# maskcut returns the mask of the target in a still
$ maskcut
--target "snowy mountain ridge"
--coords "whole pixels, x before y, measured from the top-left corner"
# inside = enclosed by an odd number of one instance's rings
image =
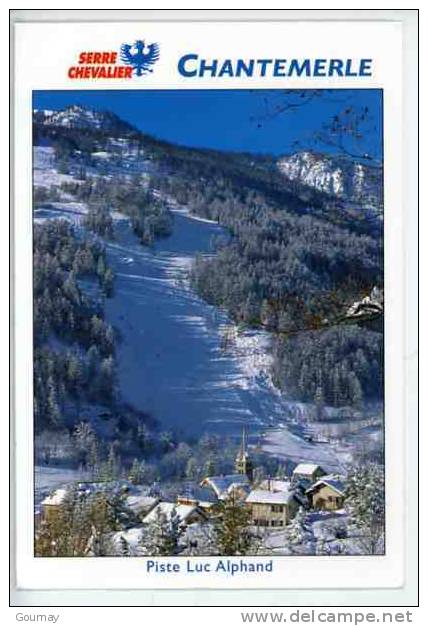
[[[113,131],[128,134],[131,132],[135,132],[135,128],[111,112],[107,111],[98,111],[77,105],[72,105],[62,110],[53,111],[51,110],[34,110],[34,121],[45,126],[59,126],[65,128],[73,128],[102,130],[106,132]]]
[[[331,155],[313,152],[307,150],[270,160],[269,159],[268,170],[273,162],[279,173],[280,179],[282,174],[285,188],[289,182],[309,188],[352,205],[366,209],[380,211],[383,202],[382,173],[381,168],[367,165],[341,155]],[[121,137],[123,142],[131,135],[143,135],[139,130],[110,111],[99,111],[74,104],[61,110],[50,110],[34,109],[33,116],[34,125],[47,128],[84,129],[96,131],[116,137]],[[183,151],[181,147],[163,142],[157,145],[149,135],[144,135],[148,150],[154,145],[160,155],[172,148]],[[248,155],[240,155],[235,162],[244,174],[247,166]],[[266,164],[253,155],[251,165],[257,164],[259,171],[263,173]],[[218,158],[221,159],[222,152],[218,152]]]
[[[365,207],[380,207],[382,203],[382,176],[380,168],[369,166],[356,161],[350,160],[342,156],[333,156],[307,151],[302,151],[279,159],[277,163],[278,168],[289,180],[304,184],[317,190],[347,201],[360,203]]]

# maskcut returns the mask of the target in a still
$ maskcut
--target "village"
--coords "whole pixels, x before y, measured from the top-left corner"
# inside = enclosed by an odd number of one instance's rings
[[[307,554],[317,550],[323,553],[342,553],[348,533],[346,526],[347,513],[344,507],[346,491],[346,477],[338,474],[329,474],[319,465],[304,460],[295,466],[290,476],[276,476],[257,480],[254,475],[254,466],[244,428],[241,444],[235,460],[235,472],[231,474],[204,477],[202,481],[186,487],[185,493],[176,497],[175,501],[167,501],[157,490],[124,479],[112,482],[83,482],[58,488],[45,497],[36,511],[36,536],[45,525],[57,523],[69,501],[70,489],[82,500],[96,494],[108,494],[117,498],[128,515],[120,530],[109,532],[106,555],[147,556],[166,553],[156,544],[156,535],[163,543],[166,535],[173,535],[171,554],[186,555],[215,555],[217,549],[212,540],[215,527],[224,516],[231,515],[232,526],[239,517],[236,533],[249,533],[246,548],[248,554]],[[88,556],[99,554],[91,543],[86,552]],[[234,552],[230,546],[225,552]]]

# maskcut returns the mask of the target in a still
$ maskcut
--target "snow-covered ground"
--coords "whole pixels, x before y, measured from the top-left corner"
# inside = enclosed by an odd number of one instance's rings
[[[184,435],[199,435],[206,431],[239,436],[244,423],[252,435],[260,434],[268,427],[282,425],[275,449],[266,441],[266,450],[291,459],[321,462],[327,470],[337,469],[339,465],[334,449],[328,444],[310,444],[288,430],[286,420],[296,412],[273,386],[268,373],[270,358],[268,354],[269,335],[262,331],[246,331],[235,333],[226,347],[224,342],[225,329],[233,328],[226,314],[197,297],[188,285],[188,271],[196,254],[213,254],[212,239],[223,232],[216,223],[195,219],[184,210],[174,210],[174,227],[172,236],[157,242],[152,249],[142,247],[126,219],[116,223],[116,240],[107,244],[108,259],[116,274],[114,298],[106,301],[106,317],[119,331],[120,337],[117,355],[120,387],[124,400],[149,413],[165,427]]]
[[[252,436],[259,435],[269,428],[269,435],[262,440],[262,447],[273,455],[298,461],[320,462],[326,470],[336,470],[340,467],[335,450],[328,444],[310,444],[289,430],[287,421],[294,420],[299,404],[287,402],[273,386],[269,376],[269,334],[263,331],[246,330],[236,333],[226,313],[200,299],[189,287],[188,273],[196,254],[213,254],[213,238],[224,233],[219,224],[196,218],[184,210],[173,209],[174,227],[172,236],[159,241],[151,248],[143,247],[131,228],[127,218],[115,215],[115,240],[106,242],[107,257],[116,275],[114,297],[106,300],[105,311],[107,321],[117,329],[119,334],[117,354],[120,391],[124,401],[149,414],[166,429],[171,429],[183,436],[200,435],[206,431],[239,436],[244,423]],[[86,210],[85,204],[74,202],[52,202],[35,212],[35,219],[67,218],[78,226]],[[225,346],[225,329],[233,329],[231,341]]]
[[[225,232],[217,223],[190,215],[187,210],[171,203],[174,225],[172,236],[155,242],[152,248],[143,247],[131,229],[128,219],[115,213],[115,241],[106,241],[108,259],[116,275],[114,297],[106,300],[106,318],[120,334],[117,353],[120,390],[123,400],[152,416],[165,428],[184,436],[199,435],[207,431],[239,436],[244,423],[252,437],[258,440],[264,450],[280,458],[320,463],[327,471],[338,471],[350,458],[350,450],[344,445],[308,441],[303,438],[304,432],[308,432],[307,405],[287,400],[273,385],[270,376],[269,334],[263,331],[251,330],[238,331],[224,312],[200,299],[189,286],[189,271],[196,254],[210,255],[214,253],[213,240]],[[49,202],[35,210],[35,220],[63,217],[78,225],[88,209],[84,204],[65,197],[62,202]],[[39,174],[51,176],[52,184],[57,184],[52,149],[40,147],[35,149],[35,167]]]
[[[64,202],[52,202],[40,203],[34,210],[34,222],[42,222],[47,219],[53,219],[57,218],[65,219],[78,226],[79,226],[82,218],[87,214],[88,210],[87,206],[84,203],[71,201]]]
[[[351,460],[350,453],[346,454],[342,447],[337,447],[328,442],[322,443],[308,442],[292,430],[285,420],[280,427],[268,430],[263,438],[262,448],[267,452],[280,459],[288,459],[296,463],[303,462],[309,462],[321,465],[327,471],[339,471],[343,469],[347,462]]]
[[[36,506],[46,495],[62,485],[84,480],[89,478],[89,476],[80,470],[49,466],[35,466],[34,474],[35,490],[35,502]]]
[[[278,555],[292,555],[296,556],[321,554],[326,555],[349,554],[361,554],[361,546],[359,546],[356,531],[350,528],[348,522],[348,513],[343,509],[335,511],[312,511],[306,516],[305,523],[306,533],[302,541],[289,543],[289,528],[277,530],[268,528],[263,533],[263,529],[257,529],[258,533],[263,535],[262,544],[266,549],[267,553]]]
[[[58,186],[64,182],[78,182],[71,175],[59,173],[55,166],[55,153],[54,148],[47,146],[36,146],[33,150],[33,183],[34,187],[45,187]]]
[[[149,413],[166,428],[170,428],[183,434],[200,434],[206,430],[237,433],[243,423],[248,423],[251,428],[265,420],[266,414],[258,409],[256,397],[252,397],[247,389],[248,383],[237,359],[221,348],[221,328],[228,320],[226,315],[199,299],[188,287],[188,270],[196,252],[212,253],[211,243],[212,237],[222,232],[220,226],[194,220],[181,213],[174,213],[174,233],[168,238],[160,241],[151,249],[143,248],[126,220],[116,224],[116,241],[107,244],[108,259],[116,274],[114,297],[106,302],[106,318],[121,332],[117,355],[121,392],[124,400]]]

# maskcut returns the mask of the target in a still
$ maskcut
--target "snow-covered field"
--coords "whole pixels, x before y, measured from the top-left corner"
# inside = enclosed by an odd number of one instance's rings
[[[64,182],[77,182],[71,175],[59,173],[55,166],[55,153],[53,147],[38,146],[33,149],[33,183],[34,187],[43,187],[58,186]]]
[[[62,485],[75,482],[76,481],[83,481],[89,477],[83,472],[79,470],[50,466],[35,466],[34,474],[35,490],[35,504],[38,504],[46,495]]]

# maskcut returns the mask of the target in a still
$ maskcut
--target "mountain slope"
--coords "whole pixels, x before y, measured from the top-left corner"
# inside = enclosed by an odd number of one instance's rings
[[[108,211],[129,215],[142,243],[153,245],[156,236],[171,233],[168,209],[184,208],[191,215],[216,222],[226,229],[228,235],[217,237],[216,254],[198,257],[192,272],[193,288],[209,303],[222,307],[234,321],[255,328],[262,328],[289,341],[287,335],[308,331],[322,335],[326,326],[343,317],[351,305],[367,296],[374,286],[383,289],[381,229],[361,209],[381,202],[380,179],[370,169],[341,157],[301,153],[277,160],[271,157],[188,148],[155,139],[129,127],[113,115],[70,107],[62,112],[35,113],[35,143],[49,147],[57,169],[61,167],[61,177],[52,175],[54,193],[90,207],[90,222],[99,234],[108,226]],[[344,387],[341,393],[331,391],[332,383],[326,370],[313,373],[305,358],[295,366],[311,373],[296,377],[302,381],[295,386],[303,400],[311,399],[319,386],[337,407],[351,399],[374,397],[380,393],[381,385],[369,386],[365,370],[381,369],[381,356],[376,356],[374,365],[369,343],[373,340],[366,334],[358,348],[351,331],[340,330],[330,340],[334,344],[327,359],[317,354],[318,363],[335,363],[345,355],[334,385]],[[358,350],[367,351],[367,358],[360,355],[356,383],[353,374],[357,361],[352,354]],[[288,350],[276,352],[282,360]],[[279,385],[287,388],[286,381],[277,380]],[[380,325],[375,331],[380,340]],[[325,352],[326,340],[319,349]],[[42,197],[49,197],[49,189]]]

